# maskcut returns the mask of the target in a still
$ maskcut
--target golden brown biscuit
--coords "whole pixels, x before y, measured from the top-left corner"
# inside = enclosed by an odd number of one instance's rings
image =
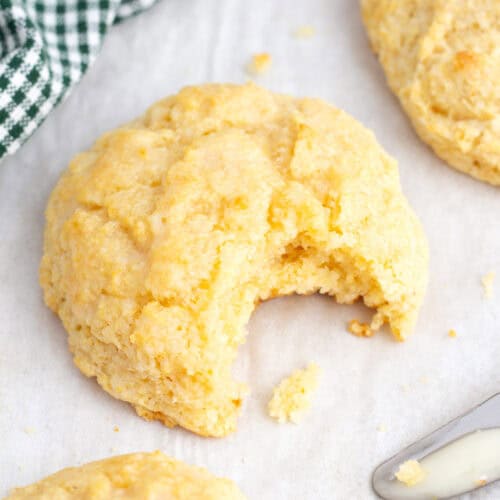
[[[363,17],[373,47],[385,71],[390,87],[399,98],[420,137],[433,148],[436,154],[461,171],[494,185],[500,185],[500,67],[500,1],[494,0],[362,0]]]
[[[246,334],[245,326],[256,304],[273,296],[321,292],[349,304],[362,297],[366,305],[378,311],[372,323],[376,328],[386,321],[399,340],[412,330],[425,288],[427,276],[427,246],[421,227],[401,192],[396,164],[378,145],[373,135],[348,115],[321,101],[276,95],[254,85],[206,85],[187,89],[158,103],[136,122],[104,135],[91,150],[76,156],[53,192],[46,212],[45,251],[41,266],[41,280],[47,304],[63,319],[76,365],[88,376],[95,376],[102,387],[117,398],[130,402],[141,416],[184,427],[203,435],[222,436],[233,431],[246,387],[232,378],[231,366]]]
[[[5,500],[26,500],[30,499],[49,500],[154,500],[160,499],[171,500],[244,500],[244,496],[232,481],[215,477],[205,469],[188,465],[168,457],[160,452],[140,453],[118,456],[62,470],[30,486],[15,489]]]

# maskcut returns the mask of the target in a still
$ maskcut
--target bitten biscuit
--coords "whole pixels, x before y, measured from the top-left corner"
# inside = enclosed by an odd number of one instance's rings
[[[500,67],[500,1],[494,0],[361,0],[363,17],[373,47],[385,71],[389,85],[397,96],[421,138],[433,148],[437,155],[459,170],[494,185],[500,185]]]
[[[188,88],[152,106],[143,118],[103,136],[92,149],[75,157],[51,196],[46,213],[45,248],[40,270],[46,303],[60,316],[69,335],[69,344],[77,366],[113,396],[131,403],[142,417],[184,427],[202,435],[223,436],[234,431],[246,386],[232,378],[231,367],[246,334],[245,325],[258,302],[287,294],[327,293],[341,303],[351,303],[360,298],[377,312],[372,325],[388,323],[397,339],[403,339],[413,328],[427,281],[427,244],[420,225],[401,192],[396,163],[379,147],[372,133],[343,112],[319,100],[293,98],[272,93],[254,85],[209,85]]]
[[[5,500],[26,500],[30,499],[49,500],[153,500],[159,499],[172,500],[244,500],[244,496],[233,482],[226,479],[217,478],[204,469],[188,465],[170,458],[159,452],[152,453],[139,453],[114,457],[62,470],[30,486],[15,489]]]

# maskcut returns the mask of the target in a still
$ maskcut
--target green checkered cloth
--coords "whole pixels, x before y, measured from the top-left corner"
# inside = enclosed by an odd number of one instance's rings
[[[52,110],[79,80],[96,57],[105,35],[110,26],[151,6],[157,0],[0,0],[0,159],[6,155],[14,153],[38,127]]]

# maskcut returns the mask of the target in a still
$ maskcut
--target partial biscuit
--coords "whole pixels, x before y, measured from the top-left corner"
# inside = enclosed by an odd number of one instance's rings
[[[30,499],[47,500],[142,500],[148,499],[183,500],[244,500],[244,496],[232,481],[215,477],[205,469],[188,465],[168,457],[158,451],[153,453],[140,453],[118,456],[62,470],[30,486],[15,489],[5,500],[26,500]]]
[[[472,176],[495,185],[500,185],[500,67],[500,2],[496,0],[362,0],[363,18],[373,47],[385,71],[390,87],[399,98],[420,137],[433,148],[438,155],[454,167]]]

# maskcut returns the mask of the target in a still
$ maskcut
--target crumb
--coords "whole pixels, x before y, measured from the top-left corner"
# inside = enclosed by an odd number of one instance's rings
[[[312,37],[316,34],[316,30],[313,26],[309,25],[302,25],[297,28],[294,32],[294,34],[295,38],[302,39],[307,39]]]
[[[454,329],[450,329],[448,332],[448,336],[451,338],[456,338],[457,336],[457,334],[455,330]]]
[[[374,331],[372,329],[369,324],[359,322],[358,320],[350,320],[348,327],[349,332],[358,337],[371,337],[374,335]]]
[[[398,481],[402,482],[407,486],[413,486],[423,481],[426,475],[425,471],[423,469],[418,461],[414,460],[408,460],[399,466],[399,468],[395,475]]]
[[[493,289],[495,277],[495,273],[494,271],[490,271],[482,277],[481,281],[483,286],[483,294],[486,299],[492,299],[494,290]]]
[[[32,435],[37,431],[32,427],[25,427],[23,430],[26,434],[31,435]]]
[[[114,426],[113,431],[116,433],[120,432],[120,428],[118,426]]]
[[[475,481],[475,485],[477,488],[485,486],[488,482],[486,477],[482,476],[484,477],[482,477]]]
[[[402,384],[401,386],[401,390],[404,392],[409,392],[410,390],[410,385],[408,384]]]
[[[423,376],[422,377],[421,376],[419,380],[422,384],[426,384],[425,385],[429,383],[429,378],[427,376]]]
[[[357,320],[351,320],[348,325],[348,331],[354,335],[360,337],[372,337],[383,325],[385,321],[384,315],[378,312],[373,316],[370,324],[362,323]]]
[[[374,333],[380,329],[383,325],[385,321],[384,315],[382,313],[378,312],[373,316],[373,317],[370,324],[370,328],[373,332]]]
[[[262,74],[269,70],[272,63],[272,58],[270,54],[266,53],[260,53],[252,56],[252,60],[247,66],[247,72],[254,75]]]
[[[382,424],[381,424],[377,426],[377,431],[382,432],[387,432],[387,430],[388,430],[386,425]]]
[[[281,423],[289,421],[294,423],[298,423],[309,408],[311,403],[311,397],[317,388],[320,370],[316,364],[312,363],[305,369],[295,371],[292,375],[281,381],[279,385],[274,388],[272,398],[268,406],[270,416],[276,419]]]

